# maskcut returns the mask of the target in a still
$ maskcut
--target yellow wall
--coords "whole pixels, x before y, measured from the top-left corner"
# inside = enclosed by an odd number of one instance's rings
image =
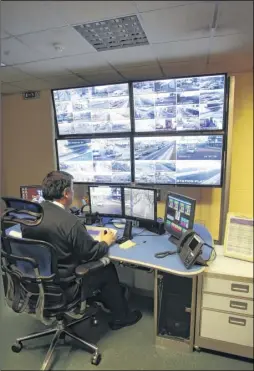
[[[19,196],[19,186],[23,184],[40,184],[45,174],[56,167],[54,140],[54,126],[50,92],[42,91],[40,99],[26,101],[19,95],[3,96],[2,101],[2,108],[3,128],[2,132],[3,158],[3,171],[2,194],[9,196]],[[234,119],[232,173],[230,199],[230,210],[240,212],[252,212],[253,166],[253,107],[252,76],[248,74],[236,76],[235,111]],[[218,240],[221,196],[221,190],[208,188],[180,188],[176,191],[197,199],[196,216],[196,221],[205,224],[211,232],[214,238]],[[86,187],[80,185],[76,187],[76,205],[84,194]],[[158,206],[158,215],[164,217],[164,203]]]
[[[231,175],[230,190],[229,211],[244,214],[248,214],[253,216],[253,73],[236,75],[234,115],[234,122],[232,144],[232,158]]]

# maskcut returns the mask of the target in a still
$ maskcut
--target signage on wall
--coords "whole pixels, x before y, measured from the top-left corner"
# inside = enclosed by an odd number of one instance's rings
[[[38,99],[40,96],[40,92],[38,91],[29,91],[21,93],[23,94],[23,98],[26,100],[31,99]]]

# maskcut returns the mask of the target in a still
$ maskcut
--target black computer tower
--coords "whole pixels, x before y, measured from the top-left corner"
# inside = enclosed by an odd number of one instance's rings
[[[190,337],[191,311],[192,293],[192,286],[193,282],[191,278],[184,277],[163,273],[159,273],[157,282],[158,286],[158,327],[158,336],[172,337],[182,339],[189,339]]]

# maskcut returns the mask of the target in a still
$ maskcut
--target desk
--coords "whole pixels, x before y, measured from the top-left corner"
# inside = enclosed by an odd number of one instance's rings
[[[175,252],[176,246],[169,241],[167,234],[160,236],[140,228],[132,228],[133,240],[137,245],[127,250],[122,249],[116,244],[110,247],[109,254],[110,259],[116,262],[154,269],[154,328],[155,344],[159,346],[175,346],[177,349],[193,351],[194,345],[195,323],[196,306],[197,276],[205,270],[205,267],[199,266],[194,266],[188,271],[184,266],[178,254],[169,256],[163,259],[158,259],[154,257],[155,253],[172,249]],[[174,340],[164,337],[158,335],[158,283],[163,277],[163,273],[181,276],[190,278],[192,281],[191,306],[190,311],[191,316],[190,335],[189,340],[184,341]],[[209,245],[213,245],[212,237],[206,228],[201,225],[195,224],[194,229],[203,239]],[[207,260],[211,252],[211,248],[205,247],[203,252],[202,257]],[[10,230],[15,230],[17,238],[20,231],[19,224]],[[105,226],[112,228],[112,225]]]

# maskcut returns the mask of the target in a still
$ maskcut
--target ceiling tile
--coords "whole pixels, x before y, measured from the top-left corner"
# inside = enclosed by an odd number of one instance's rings
[[[203,39],[182,41],[166,43],[153,44],[152,47],[154,53],[160,61],[164,62],[165,61],[178,60],[185,61],[191,58],[196,58],[201,56],[202,57],[207,55],[209,50],[209,38],[201,38]]]
[[[156,63],[156,58],[154,53],[149,45],[139,46],[131,48],[122,49],[100,52],[100,55],[105,59],[111,64],[116,67],[121,66],[121,67],[125,66],[136,65],[134,66],[143,65],[152,62]]]
[[[176,63],[162,64],[162,68],[164,72],[167,77],[182,76],[194,75],[203,74],[205,73],[206,59],[201,59],[196,61],[188,62],[182,62]]]
[[[1,67],[0,69],[0,73],[1,81],[6,82],[11,82],[25,80],[23,79],[27,79],[32,76],[30,76],[27,74],[16,68],[10,67]]]
[[[49,83],[43,80],[33,78],[35,79],[28,79],[23,81],[17,82],[15,82],[15,86],[16,86],[22,89],[23,91],[28,90],[40,90],[49,89],[50,85]]]
[[[42,1],[1,1],[1,21],[3,29],[13,35],[17,35],[34,32],[50,28],[59,27],[64,25],[62,20],[57,13],[53,13],[51,8],[49,5],[50,2]]]
[[[213,54],[225,54],[229,52],[246,50],[253,51],[253,39],[251,40],[247,35],[243,34],[233,34],[231,35],[221,36],[215,37],[211,40],[211,44],[210,53]]]
[[[110,65],[108,63],[99,52],[95,52],[95,53],[84,54],[73,56],[68,57],[64,57],[59,60],[59,63],[66,68],[76,73],[82,74],[85,70],[89,70],[93,69],[98,70],[106,70],[111,69]]]
[[[23,44],[18,40],[12,37],[10,38],[6,38],[1,40],[1,60],[4,64],[8,65],[12,65],[24,63],[39,60],[44,58],[43,54],[38,52],[38,51],[30,49],[29,47]]]
[[[154,79],[163,77],[161,70],[158,65],[154,66],[149,65],[143,65],[145,66],[141,66],[133,68],[124,68],[118,69],[119,71],[126,79],[131,80]]]
[[[180,6],[185,5],[191,3],[189,2],[191,1],[136,1],[137,6],[139,11],[142,12],[150,11],[159,9],[163,9],[176,6]],[[192,3],[195,3],[195,1],[191,2]]]
[[[11,36],[11,35],[7,33],[4,29],[3,30],[1,26],[1,30],[0,34],[1,40],[3,38],[7,38]]]
[[[11,85],[7,83],[3,83],[1,84],[1,88],[0,90],[2,94],[11,94],[15,93],[20,92],[23,90],[19,88],[19,87]]]
[[[32,75],[38,77],[42,77],[52,75],[62,75],[70,73],[66,68],[61,65],[61,58],[54,58],[56,59],[52,59],[35,62],[31,63],[27,63],[22,65],[18,65],[17,67],[24,72]]]
[[[53,76],[45,77],[44,80],[46,80],[49,84],[51,89],[57,89],[73,87],[80,86],[84,86],[89,84],[83,79],[75,75],[71,74],[72,75],[67,75]]]
[[[95,84],[105,84],[110,83],[121,82],[125,80],[115,71],[113,70],[109,70],[107,71],[98,71],[96,74],[94,71],[88,72],[82,76],[88,83]]]
[[[78,32],[71,27],[67,26],[61,28],[23,35],[18,37],[22,42],[32,48],[36,49],[40,52],[44,54],[48,58],[54,58],[84,53],[94,52],[95,50]],[[54,46],[55,42],[64,48],[60,51],[56,50]]]
[[[216,30],[214,35],[225,35],[235,33],[253,33],[253,1],[244,1],[220,1],[219,4],[218,18]]]
[[[195,39],[209,36],[209,31],[213,16],[214,4],[210,2],[205,3],[201,2],[179,7],[172,7],[168,8],[141,14],[142,21],[142,25],[150,43],[157,43],[170,41]]]
[[[49,5],[52,10],[52,14],[57,14],[63,21],[64,24],[74,24],[90,22],[98,20],[108,19],[117,17],[123,15],[136,14],[136,8],[134,2],[130,1],[49,1]]]

